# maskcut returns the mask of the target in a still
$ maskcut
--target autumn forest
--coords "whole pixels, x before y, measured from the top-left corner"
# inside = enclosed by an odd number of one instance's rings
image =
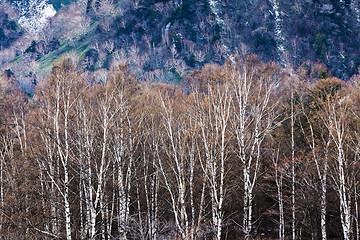
[[[6,74],[0,76],[0,169],[0,239],[243,239],[359,239],[359,217],[360,111],[360,76],[356,75],[346,82],[332,76],[322,64],[303,65],[296,69],[283,68],[272,62],[264,63],[255,55],[229,57],[223,65],[206,64],[199,70],[194,70],[185,76],[181,84],[169,84],[142,80],[125,65],[118,65],[96,77],[81,67],[76,58],[64,58],[54,66],[49,76],[37,84],[32,97],[24,95],[14,79]]]

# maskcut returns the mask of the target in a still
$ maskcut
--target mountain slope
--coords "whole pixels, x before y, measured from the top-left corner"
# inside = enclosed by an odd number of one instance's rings
[[[53,1],[46,2],[46,6],[56,9],[56,14],[48,21],[41,21],[42,25],[34,31],[27,29],[20,30],[16,23],[12,34],[3,34],[0,29],[0,42],[4,48],[0,55],[0,61],[3,70],[10,69],[21,82],[29,82],[46,74],[51,68],[51,63],[65,53],[74,52],[82,58],[83,66],[92,71],[103,68],[109,68],[113,63],[126,62],[143,78],[159,79],[163,81],[181,81],[181,77],[188,71],[209,62],[221,63],[232,53],[256,53],[265,61],[273,60],[284,66],[297,67],[305,63],[318,62],[326,63],[333,75],[347,80],[356,73],[360,63],[359,52],[360,40],[359,36],[360,14],[358,1],[312,0],[291,2],[283,0],[222,0],[184,0],[160,1],[156,0],[140,1],[83,0],[74,2]],[[23,10],[18,10],[18,16],[12,17],[21,23],[21,18],[25,15]],[[40,13],[37,19],[27,21],[31,24],[42,17]],[[28,7],[31,1],[23,1],[23,5]],[[19,2],[12,1],[12,6],[20,6]],[[25,64],[29,69],[19,71]],[[7,27],[3,19],[2,28]]]

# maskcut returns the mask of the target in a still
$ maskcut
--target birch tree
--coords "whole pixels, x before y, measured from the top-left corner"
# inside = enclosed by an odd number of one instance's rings
[[[9,213],[8,213],[7,209],[11,209],[13,204],[20,204],[16,202],[18,201],[10,202],[5,199],[12,199],[11,195],[15,195],[17,191],[16,187],[17,187],[16,181],[23,181],[22,177],[16,174],[19,167],[16,161],[17,153],[16,148],[20,147],[20,153],[24,155],[24,151],[22,142],[22,138],[18,138],[16,124],[16,120],[20,115],[20,111],[24,101],[24,99],[14,79],[9,77],[5,74],[0,75],[0,212],[0,238],[5,238],[11,224],[11,219],[7,219]]]
[[[210,193],[211,203],[212,226],[214,239],[221,239],[221,235],[224,215],[223,210],[223,205],[226,195],[226,189],[225,185],[226,177],[226,162],[229,156],[229,146],[230,136],[229,129],[232,99],[230,88],[230,84],[226,78],[226,72],[222,70],[217,66],[206,66],[195,79],[193,92],[194,104],[195,120],[200,132],[200,140],[204,153],[200,160],[206,182]]]
[[[54,138],[54,144],[55,148],[53,153],[49,153],[49,156],[55,156],[56,165],[53,165],[53,162],[43,162],[41,163],[52,183],[55,187],[62,199],[65,219],[65,235],[67,240],[71,240],[72,236],[71,223],[70,194],[70,184],[71,178],[70,174],[71,148],[70,144],[71,138],[70,126],[74,105],[85,87],[84,83],[81,79],[81,73],[75,65],[68,59],[63,59],[59,66],[54,68],[48,81],[38,93],[39,103],[43,106],[49,106],[49,108],[43,108],[43,113],[51,121],[48,126],[50,131]],[[55,167],[59,169],[58,171],[60,182],[55,179]],[[44,138],[45,149],[49,150],[49,142]],[[44,132],[44,136],[48,133]]]
[[[233,104],[234,112],[232,116],[231,125],[236,141],[236,153],[242,167],[244,188],[243,189],[244,202],[243,209],[243,231],[246,239],[251,238],[253,223],[252,214],[253,216],[253,207],[254,191],[260,168],[262,155],[264,151],[262,148],[265,139],[277,124],[277,117],[274,111],[278,103],[277,97],[274,92],[280,83],[280,74],[278,69],[269,67],[268,71],[261,72],[267,68],[256,59],[250,58],[232,64],[229,68],[231,72],[231,80],[234,98]]]
[[[149,125],[149,128],[147,128],[148,134],[144,137],[145,141],[144,141],[142,146],[143,174],[143,178],[145,199],[146,219],[145,219],[147,228],[146,235],[148,239],[154,240],[158,238],[159,224],[159,198],[160,176],[160,172],[158,168],[158,159],[156,156],[156,151],[159,147],[159,144],[157,140],[157,133],[156,128],[160,124],[151,117]]]
[[[127,226],[129,222],[130,200],[130,191],[133,187],[132,183],[134,167],[135,155],[136,150],[139,144],[139,132],[134,130],[141,128],[142,120],[142,114],[137,111],[137,107],[134,99],[136,95],[137,88],[135,75],[131,74],[130,70],[125,66],[120,66],[112,71],[114,72],[108,83],[108,90],[114,90],[114,98],[111,100],[115,107],[113,111],[115,118],[113,119],[114,129],[112,133],[113,142],[110,151],[112,157],[115,165],[118,197],[117,202],[118,211],[117,215],[118,225],[118,234],[121,239],[127,239]]]
[[[94,188],[93,184],[94,180],[94,171],[93,167],[94,165],[93,161],[96,157],[98,134],[98,128],[95,120],[96,110],[95,105],[96,99],[94,95],[94,91],[86,91],[86,97],[85,94],[76,102],[76,115],[78,116],[74,124],[75,129],[74,134],[77,134],[73,137],[76,150],[78,163],[79,185],[78,188],[79,192],[80,222],[81,227],[80,232],[81,239],[90,239],[94,238],[96,231],[95,227],[96,225],[96,221],[97,211],[94,206]]]
[[[354,215],[355,233],[355,238],[358,239],[360,238],[359,221],[360,221],[359,216],[359,208],[358,204],[359,198],[359,194],[358,190],[359,180],[358,181],[359,175],[358,167],[359,160],[360,146],[359,125],[357,121],[352,121],[351,125],[352,133],[351,132],[352,138],[352,143],[353,147],[352,147],[354,154],[354,163],[352,167],[352,172],[351,174],[353,178],[354,211],[353,217]],[[350,119],[354,117],[356,120],[360,119],[360,97],[359,93],[360,83],[359,75],[354,75],[350,81],[349,86],[349,90],[350,98],[348,99],[351,112]]]
[[[164,180],[165,186],[170,195],[172,210],[174,214],[175,223],[181,239],[194,239],[197,231],[197,225],[202,213],[197,214],[195,209],[201,208],[202,201],[195,203],[194,196],[194,173],[196,153],[195,140],[197,133],[195,129],[195,122],[187,112],[186,105],[186,95],[179,89],[168,88],[162,93],[160,98],[162,109],[161,113],[162,125],[161,144],[164,154],[159,159],[159,168]]]
[[[160,113],[160,101],[158,92],[155,90],[152,84],[143,86],[141,97],[138,99],[139,109],[145,114],[142,126],[140,129],[142,135],[140,144],[141,154],[140,152],[141,164],[136,165],[141,169],[138,172],[137,182],[140,189],[143,193],[140,192],[138,198],[144,197],[145,203],[139,199],[138,200],[138,206],[139,224],[142,224],[140,231],[140,235],[141,239],[151,239],[153,240],[158,239],[160,222],[159,215],[159,193],[161,172],[158,166],[158,161],[159,159],[157,151],[160,147],[160,130],[161,126]],[[143,220],[141,215],[144,215]]]
[[[300,126],[307,143],[311,152],[312,159],[315,163],[316,171],[317,176],[320,181],[321,194],[320,195],[321,202],[320,203],[320,213],[321,237],[323,240],[327,239],[326,223],[327,205],[327,193],[328,183],[327,183],[329,163],[329,154],[331,142],[331,138],[329,137],[329,133],[326,128],[319,119],[316,118],[316,112],[311,112],[317,109],[312,106],[307,106],[310,107],[306,110],[304,104],[301,109],[301,113],[305,118],[305,122],[306,126],[303,126],[299,120]],[[312,102],[322,101],[315,97]]]
[[[185,168],[186,164],[186,150],[182,144],[186,142],[185,137],[186,127],[185,122],[182,122],[178,111],[175,111],[175,106],[170,105],[174,105],[166,96],[167,99],[162,98],[163,122],[164,136],[162,136],[162,144],[166,157],[159,157],[159,167],[165,183],[166,188],[170,195],[172,210],[174,214],[174,218],[177,229],[182,239],[186,238],[189,232],[189,220],[186,208],[186,197],[187,185],[186,181],[187,175]],[[167,164],[164,159],[169,159]],[[167,170],[171,168],[171,171]]]
[[[334,77],[329,79],[320,80],[318,87],[320,90],[318,94],[323,101],[318,102],[318,106],[324,113],[320,115],[325,126],[334,145],[335,151],[335,158],[332,165],[333,171],[332,177],[334,181],[336,190],[338,194],[340,202],[339,209],[340,207],[340,216],[344,239],[350,239],[352,234],[351,224],[352,220],[351,203],[351,193],[350,188],[352,180],[348,169],[351,161],[346,153],[346,150],[349,138],[349,133],[348,131],[349,123],[348,119],[349,115],[349,107],[348,102],[342,88],[346,85]]]
[[[284,240],[285,238],[285,227],[284,208],[283,190],[284,184],[283,186],[284,175],[284,171],[287,171],[286,167],[282,166],[283,165],[281,160],[279,158],[279,150],[277,150],[274,154],[272,161],[273,161],[273,166],[275,170],[275,181],[277,189],[278,211],[279,209],[279,238],[280,240]]]

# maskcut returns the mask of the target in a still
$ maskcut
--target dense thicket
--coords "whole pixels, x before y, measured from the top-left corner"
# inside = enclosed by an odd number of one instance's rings
[[[5,74],[0,79],[0,136],[0,236],[4,239],[248,239],[256,238],[305,239],[354,239],[359,237],[359,189],[359,173],[360,83],[357,75],[347,82],[330,76],[322,65],[296,70],[283,69],[271,62],[266,64],[254,56],[240,57],[229,58],[223,66],[210,64],[187,75],[186,84],[179,86],[153,82],[138,82],[138,76],[130,71],[126,65],[119,65],[96,77],[82,69],[75,60],[64,59],[54,67],[50,75],[36,87],[34,96],[31,100],[23,97],[15,82]]]

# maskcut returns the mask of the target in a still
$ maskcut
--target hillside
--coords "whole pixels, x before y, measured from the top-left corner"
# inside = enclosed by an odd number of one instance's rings
[[[81,57],[86,68],[93,71],[103,68],[109,68],[112,64],[125,61],[144,78],[155,78],[164,81],[181,81],[181,77],[190,70],[211,62],[222,63],[230,55],[236,53],[242,54],[255,53],[265,61],[273,60],[282,65],[296,68],[302,64],[325,63],[333,75],[346,80],[356,73],[360,63],[359,52],[360,40],[359,36],[360,20],[359,2],[352,0],[341,1],[329,0],[288,1],[278,0],[247,0],[243,1],[231,0],[226,1],[214,0],[177,0],[167,1],[149,0],[145,1],[111,0],[54,1],[34,0],[21,2],[12,0],[1,5],[0,16],[0,62],[2,70],[10,69],[21,83],[28,83],[36,79],[40,80],[44,74],[49,72],[52,63],[65,53],[74,52]]]

